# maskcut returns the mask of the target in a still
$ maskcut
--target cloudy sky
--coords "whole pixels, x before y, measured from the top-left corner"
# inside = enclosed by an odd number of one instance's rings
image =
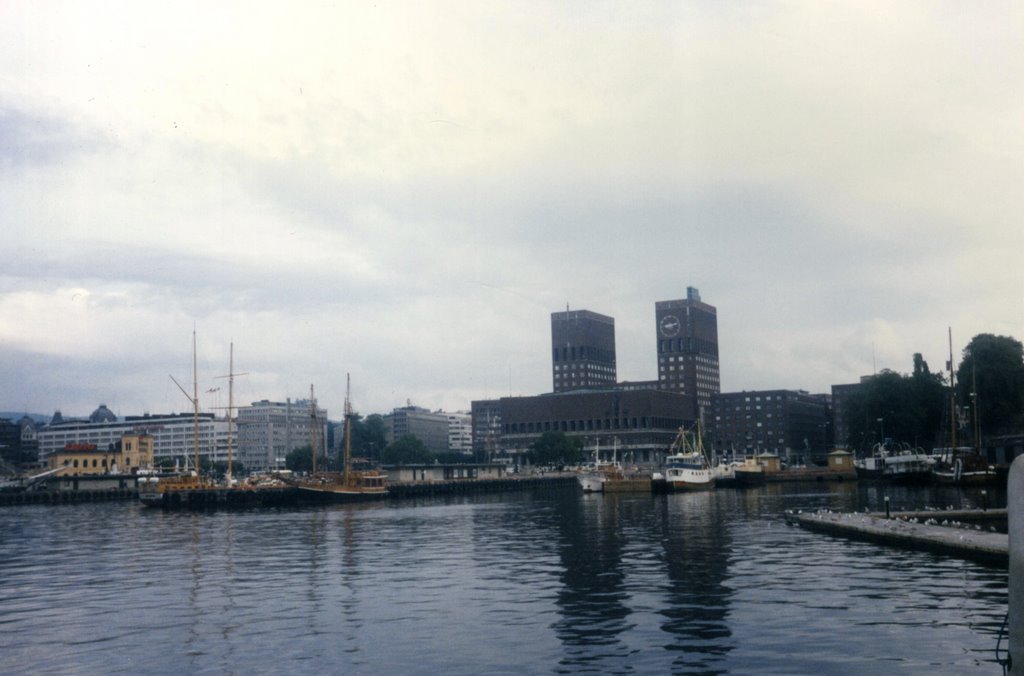
[[[0,410],[86,415],[102,401],[121,415],[189,410],[189,403],[168,376],[190,383],[192,328],[198,336],[199,383],[203,408],[226,405],[229,344],[235,344],[236,401],[306,397],[311,384],[334,418],[343,410],[346,372],[351,372],[353,407],[365,414],[411,403],[435,409],[468,409],[471,399],[550,391],[550,313],[571,306],[615,317],[620,380],[656,377],[654,302],[682,297],[690,285],[718,309],[722,390],[797,388],[818,392],[881,368],[909,371],[915,350],[941,369],[951,326],[956,352],[979,331],[1024,338],[1024,47],[1021,3],[905,2],[567,2],[121,3],[105,2],[0,2]]]

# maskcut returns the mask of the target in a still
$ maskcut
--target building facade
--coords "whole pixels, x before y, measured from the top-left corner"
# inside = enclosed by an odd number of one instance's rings
[[[449,445],[449,420],[447,414],[440,412],[432,412],[424,408],[409,405],[405,407],[393,409],[392,413],[384,416],[385,440],[388,445],[405,436],[413,436],[420,440],[429,451],[436,453],[448,452]]]
[[[471,406],[472,445],[474,456],[478,459],[484,459],[488,460],[496,456],[500,448],[501,426],[501,399],[473,400]]]
[[[202,413],[196,418],[190,413],[177,414],[130,416],[120,420],[105,418],[98,422],[80,420],[52,423],[36,432],[40,461],[48,465],[51,457],[69,447],[93,446],[100,451],[114,451],[124,435],[145,434],[152,437],[154,461],[187,459],[189,463],[193,463],[197,436],[200,457],[214,462],[226,460],[227,436],[227,420],[215,418],[213,414]]]
[[[154,463],[154,439],[149,434],[124,434],[120,441],[114,447],[101,449],[92,444],[69,444],[63,449],[51,455],[48,459],[49,469],[66,468],[61,476],[80,476],[104,474],[135,474],[141,469],[152,468]]]
[[[655,313],[657,340],[658,372],[659,388],[688,395],[694,398],[693,417],[710,410],[712,396],[720,391],[719,358],[716,308],[701,301],[698,289],[688,286],[686,299],[662,301],[656,302]]]
[[[472,417],[470,413],[466,412],[455,412],[446,414],[448,419],[448,451],[458,453],[465,455],[472,455],[473,451],[472,434]]]
[[[260,471],[284,468],[288,453],[299,448],[310,446],[315,432],[319,458],[327,458],[328,438],[328,421],[326,409],[317,407],[315,415],[309,398],[292,401],[289,397],[284,403],[265,400],[254,402],[249,407],[240,407],[237,412],[238,457],[247,470]]]
[[[616,389],[555,393],[529,397],[510,397],[497,400],[499,426],[494,457],[503,457],[512,464],[522,464],[532,444],[546,432],[559,431],[581,440],[587,458],[611,459],[613,455],[621,462],[647,469],[663,465],[666,452],[682,427],[693,427],[694,419],[688,412],[693,410],[692,398],[687,395],[656,390],[625,391]],[[490,407],[477,406],[485,402],[474,402],[474,431],[490,432],[492,423],[481,425],[476,415]]]
[[[551,313],[552,368],[553,392],[560,392],[579,389],[607,387],[615,384],[617,377],[614,318],[586,310],[565,311]]]
[[[753,455],[766,452],[776,454],[793,462],[801,460],[806,462],[825,457],[832,448],[831,428],[827,398],[804,391],[782,390],[719,393],[713,397],[708,433],[716,453],[738,456]]]
[[[844,384],[839,384],[831,386],[834,427],[834,437],[833,442],[837,448],[850,449],[851,444],[849,439],[850,427],[847,417],[847,403],[852,395],[862,389],[863,379],[860,383]]]

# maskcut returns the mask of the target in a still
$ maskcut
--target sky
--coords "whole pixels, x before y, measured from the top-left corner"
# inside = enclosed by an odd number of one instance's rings
[[[226,407],[232,343],[235,403],[316,396],[332,417],[341,417],[350,373],[352,408],[365,415],[412,403],[429,409],[468,410],[471,400],[551,391],[550,315],[569,306],[615,317],[619,380],[656,378],[654,302],[685,297],[689,285],[717,309],[722,391],[786,388],[821,392],[884,368],[909,373],[915,351],[939,371],[948,357],[951,330],[955,357],[980,332],[1024,338],[1024,41],[1024,5],[1012,2],[301,2],[0,2],[0,410],[87,415],[102,402],[120,415],[190,411],[191,403],[170,377],[191,389],[193,330],[202,410]]]

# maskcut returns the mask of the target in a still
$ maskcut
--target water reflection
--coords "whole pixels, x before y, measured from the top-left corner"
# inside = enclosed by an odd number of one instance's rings
[[[673,670],[698,670],[708,673],[724,671],[720,659],[731,650],[731,633],[727,621],[730,589],[723,583],[728,573],[731,544],[727,529],[723,528],[723,511],[727,508],[719,498],[722,494],[702,492],[663,496],[664,506],[659,512],[658,534],[664,554],[663,561],[669,579],[666,604],[660,613],[665,619],[661,629],[674,638],[665,648],[679,653],[672,663]]]
[[[815,534],[783,523],[784,509],[873,509],[886,494],[896,508],[971,504],[979,495],[956,489],[909,489],[848,484],[768,485],[754,490],[660,496],[584,495],[572,490],[353,506],[189,513],[161,512],[118,503],[0,509],[0,626],[5,631],[4,669],[9,672],[85,673],[292,672],[317,667],[348,673],[632,672],[827,673],[958,673],[990,669],[996,632],[1005,612],[1006,572],[925,552],[909,552]],[[993,507],[1006,498],[990,492]]]
[[[557,598],[562,617],[552,626],[565,647],[565,653],[559,665],[568,669],[595,667],[611,656],[621,658],[627,654],[618,637],[629,626],[626,620],[631,611],[625,603],[628,596],[624,589],[624,573],[622,563],[623,542],[620,515],[622,503],[617,495],[572,495],[560,504],[561,517],[558,523],[562,572],[560,579],[562,586]]]

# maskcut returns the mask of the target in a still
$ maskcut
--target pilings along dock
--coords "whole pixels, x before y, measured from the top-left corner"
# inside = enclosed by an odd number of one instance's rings
[[[992,531],[989,523],[1006,522],[1007,510],[991,509],[986,510],[913,512],[909,513],[896,513],[888,517],[883,514],[859,513],[843,513],[824,511],[803,513],[787,512],[785,516],[787,523],[822,533],[911,549],[940,553],[1002,567],[1008,566],[1009,557],[1008,534]]]
[[[543,476],[407,481],[391,483],[383,499],[397,499],[416,497],[494,493],[571,487],[576,485],[575,475],[555,475]],[[127,500],[138,500],[138,491],[134,487],[90,489],[43,490],[0,493],[0,505],[64,504]],[[295,490],[280,488],[256,488],[248,491],[234,491],[230,493],[233,499],[228,499],[227,492],[212,490],[190,491],[196,495],[185,501],[191,504],[206,507],[218,505],[247,506],[301,502]]]

